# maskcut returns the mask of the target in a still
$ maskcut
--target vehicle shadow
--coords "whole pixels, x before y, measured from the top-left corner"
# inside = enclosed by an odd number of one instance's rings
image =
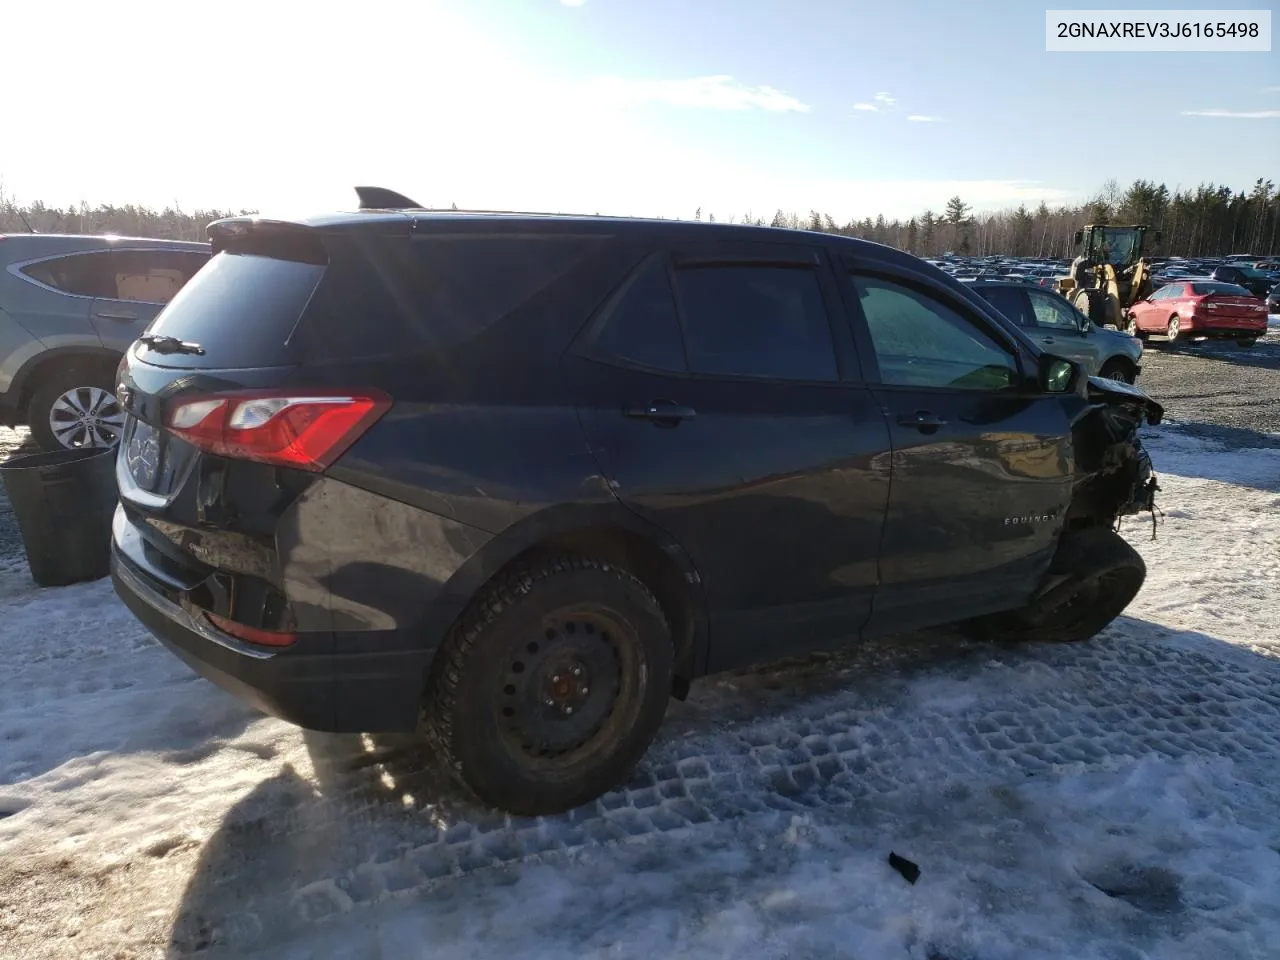
[[[1005,648],[963,641],[947,630],[921,633],[708,679],[696,685],[687,703],[673,703],[666,725],[629,783],[591,804],[559,816],[526,820],[478,807],[451,785],[434,759],[410,738],[306,735],[313,771],[286,769],[237,802],[203,850],[179,905],[168,946],[169,957],[282,957],[299,937],[315,937],[315,923],[395,898],[410,898],[415,916],[447,939],[468,923],[463,881],[472,874],[486,884],[514,883],[530,862],[557,863],[579,851],[668,836],[674,844],[698,826],[761,814],[832,810],[861,820],[964,783],[1021,783],[1023,778],[1103,769],[1115,759],[1210,757],[1247,762],[1280,754],[1280,661],[1209,636],[1122,616],[1091,644]]]
[[[1216,361],[1229,364],[1266,369],[1280,370],[1280,337],[1273,334],[1259,339],[1254,347],[1244,348],[1231,341],[1220,342],[1212,341],[1186,342],[1181,340],[1173,342],[1152,338],[1146,341],[1146,349],[1166,355]]]

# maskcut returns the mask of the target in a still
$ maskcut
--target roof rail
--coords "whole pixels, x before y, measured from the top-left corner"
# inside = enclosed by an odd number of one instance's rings
[[[422,209],[421,205],[401,194],[388,189],[374,186],[355,186],[355,190],[359,199],[359,210],[372,210],[385,209],[389,210],[410,209]]]

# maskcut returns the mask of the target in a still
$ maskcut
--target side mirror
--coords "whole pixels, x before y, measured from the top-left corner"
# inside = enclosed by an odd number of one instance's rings
[[[1038,382],[1040,389],[1046,393],[1055,394],[1064,394],[1073,392],[1079,381],[1082,370],[1080,366],[1072,361],[1050,354],[1042,354],[1039,359]]]
[[[1159,244],[1162,240],[1162,232],[1157,231],[1154,235],[1154,243]]]
[[[1074,244],[1078,246],[1082,243],[1083,237],[1083,231],[1076,231],[1074,235]]]

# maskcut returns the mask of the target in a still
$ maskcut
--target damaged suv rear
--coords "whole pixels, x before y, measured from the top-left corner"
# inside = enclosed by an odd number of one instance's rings
[[[310,729],[351,732],[422,731],[460,781],[484,801],[517,813],[545,813],[585,803],[617,783],[646,750],[672,697],[703,675],[886,634],[956,622],[987,639],[1085,641],[1118,615],[1142,587],[1143,560],[1114,530],[1120,518],[1151,507],[1156,482],[1136,434],[1162,411],[1136,387],[1087,377],[1078,365],[1049,355],[965,286],[913,256],[850,238],[739,226],[600,218],[427,212],[389,191],[363,189],[361,210],[297,220],[236,218],[211,225],[215,258],[165,309],[120,365],[118,395],[128,417],[120,452],[113,552],[115,588],[141,621],[194,669],[266,711]]]

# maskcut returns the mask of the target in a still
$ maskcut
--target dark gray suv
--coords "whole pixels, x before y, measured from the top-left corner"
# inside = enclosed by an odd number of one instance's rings
[[[115,445],[125,418],[113,396],[114,372],[124,352],[180,288],[210,259],[208,243],[93,236],[29,234],[0,236],[0,426],[29,425],[36,441],[47,450]]]

